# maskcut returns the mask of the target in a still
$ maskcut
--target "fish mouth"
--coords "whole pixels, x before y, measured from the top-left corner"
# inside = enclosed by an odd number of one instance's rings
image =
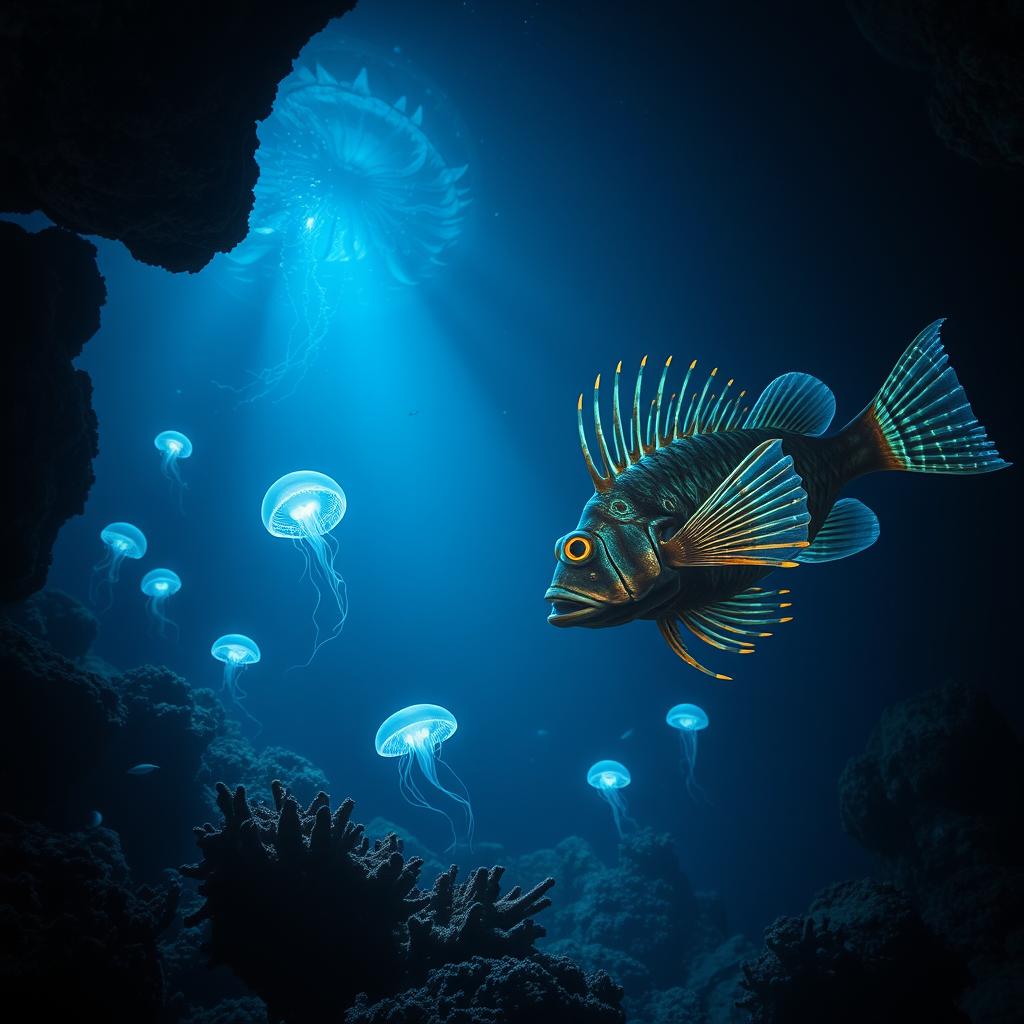
[[[588,618],[599,612],[602,607],[601,602],[558,586],[552,586],[545,592],[545,600],[551,603],[553,609],[548,616],[548,622],[557,626],[569,626]]]

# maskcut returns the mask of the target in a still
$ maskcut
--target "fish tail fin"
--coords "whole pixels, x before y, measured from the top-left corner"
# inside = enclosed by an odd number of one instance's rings
[[[981,474],[1008,467],[975,415],[939,338],[943,320],[937,320],[923,330],[907,348],[871,403],[839,436],[851,443],[854,475],[883,470],[944,474]]]

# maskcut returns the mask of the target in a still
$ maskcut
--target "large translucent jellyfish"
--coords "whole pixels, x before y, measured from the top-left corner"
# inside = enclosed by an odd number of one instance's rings
[[[262,731],[262,723],[251,714],[241,701],[248,695],[242,688],[239,681],[241,676],[248,666],[261,660],[261,650],[254,640],[244,634],[226,634],[215,640],[211,647],[211,653],[214,658],[224,664],[222,689],[241,712]]]
[[[587,774],[587,783],[594,787],[611,808],[613,819],[619,835],[623,835],[623,822],[633,822],[627,812],[627,804],[621,791],[631,783],[630,771],[620,762],[612,760],[601,760],[592,765]]]
[[[165,609],[168,599],[181,589],[181,579],[174,571],[164,568],[157,568],[146,573],[140,582],[140,589],[147,598],[148,611],[156,624],[158,635],[164,636],[169,625],[177,632],[177,624],[167,617]]]
[[[314,642],[308,665],[322,645],[340,634],[348,614],[347,584],[334,567],[338,542],[329,534],[345,515],[348,503],[345,494],[337,482],[324,474],[309,469],[290,473],[278,479],[266,492],[261,509],[264,526],[272,536],[291,539],[305,558],[305,574],[309,576],[316,593],[313,615]],[[323,607],[329,618],[322,629],[318,618]]]
[[[161,454],[161,468],[163,473],[174,483],[180,487],[185,486],[180,473],[179,462],[190,457],[193,451],[193,445],[189,438],[183,433],[172,430],[167,430],[159,433],[154,439],[154,445]]]
[[[441,758],[442,744],[455,733],[458,724],[450,711],[438,705],[418,704],[401,709],[390,716],[379,727],[375,739],[376,752],[384,758],[398,758],[400,790],[404,798],[414,806],[434,811],[447,819],[452,831],[450,850],[457,844],[458,836],[454,821],[446,811],[430,803],[421,789],[414,770],[418,766],[422,778],[434,789],[460,806],[466,817],[466,840],[471,848],[474,826],[474,817],[466,787],[451,768]],[[440,781],[437,770],[439,765],[445,769],[461,792],[455,792]]]
[[[467,190],[459,183],[467,168],[451,166],[425,129],[423,107],[409,104],[405,95],[390,102],[372,94],[367,71],[352,54],[320,45],[280,86],[272,113],[260,126],[257,158],[260,168],[248,238],[225,258],[235,278],[254,283],[264,277],[265,269],[279,270],[295,318],[282,359],[236,390],[245,401],[264,396],[286,397],[296,387],[318,354],[342,298],[361,289],[372,279],[405,286],[416,283],[438,266],[461,232],[463,212],[468,203]],[[395,67],[380,69],[393,80]]]
[[[695,770],[698,742],[698,732],[707,728],[709,723],[708,716],[699,706],[692,704],[680,704],[671,708],[666,715],[666,723],[679,731],[683,756],[687,790],[694,800],[707,798],[703,790],[696,782]]]
[[[113,586],[119,579],[121,566],[125,559],[140,559],[145,555],[147,548],[147,541],[141,530],[128,522],[115,522],[109,524],[101,530],[100,537],[105,547],[104,557],[94,566],[90,586],[90,600],[103,611],[111,606],[113,599]]]

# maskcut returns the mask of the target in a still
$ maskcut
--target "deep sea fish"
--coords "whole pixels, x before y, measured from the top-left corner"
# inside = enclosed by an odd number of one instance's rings
[[[788,588],[766,590],[755,585],[773,569],[838,560],[868,548],[879,534],[877,516],[859,500],[838,497],[844,486],[863,474],[887,470],[948,474],[980,474],[1008,467],[974,415],[941,343],[939,319],[916,336],[869,405],[838,433],[823,438],[835,412],[835,398],[825,384],[805,373],[788,373],[772,381],[750,409],[744,405],[745,391],[733,397],[733,379],[721,385],[716,367],[702,387],[690,393],[691,362],[681,388],[664,402],[669,357],[642,425],[640,402],[645,356],[636,380],[627,441],[619,404],[620,361],[613,386],[611,449],[602,426],[599,401],[600,375],[594,385],[594,427],[602,468],[594,464],[583,427],[583,394],[577,404],[579,439],[596,492],[584,507],[578,526],[555,544],[556,571],[544,598],[553,605],[548,621],[557,626],[610,627],[638,619],[653,619],[672,651],[687,664],[719,680],[732,678],[701,665],[684,644],[681,627],[720,651],[751,655],[757,639],[770,636],[769,627],[792,620]]]
[[[158,765],[147,763],[140,763],[128,769],[126,773],[132,775],[146,775],[158,769]]]

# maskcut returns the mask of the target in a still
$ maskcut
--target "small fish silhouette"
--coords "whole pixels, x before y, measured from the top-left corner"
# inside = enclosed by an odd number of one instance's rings
[[[635,733],[635,729],[631,727],[624,731],[620,737],[620,740],[627,740]]]
[[[158,769],[158,765],[147,763],[140,763],[128,769],[126,773],[132,775],[146,775]]]

